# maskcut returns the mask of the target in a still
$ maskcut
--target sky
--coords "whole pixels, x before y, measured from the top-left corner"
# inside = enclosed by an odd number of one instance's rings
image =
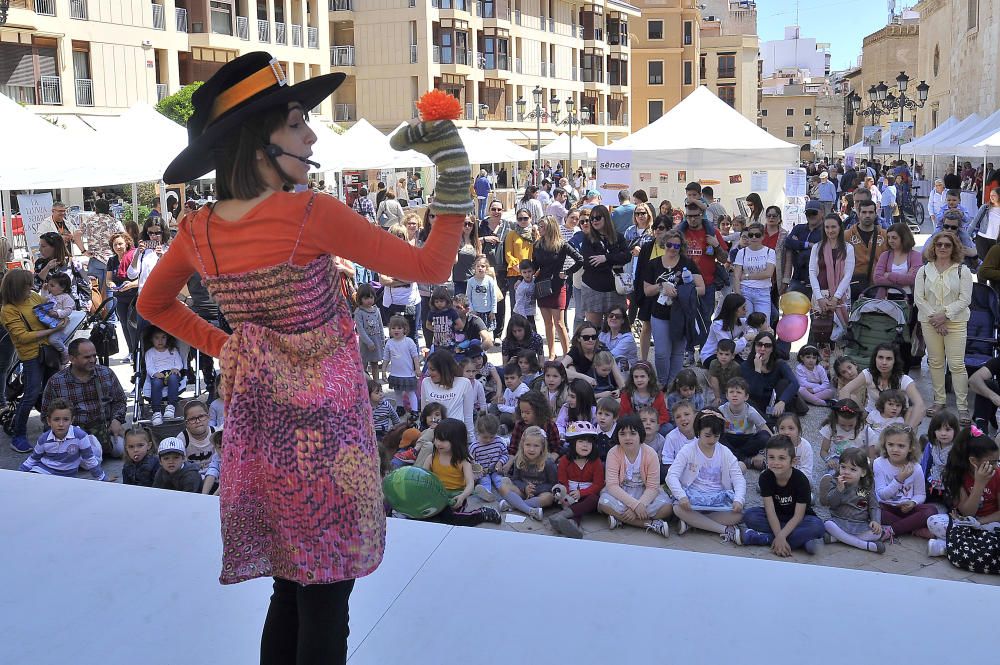
[[[830,43],[831,66],[834,71],[846,69],[855,65],[860,54],[863,38],[886,25],[888,14],[887,0],[828,0],[821,2],[814,0],[803,0],[798,3],[798,23],[801,27],[800,35],[804,38],[814,38],[819,42]],[[796,24],[796,0],[757,0],[758,32],[761,41],[784,39],[784,27]],[[897,11],[916,3],[898,0],[896,4]]]

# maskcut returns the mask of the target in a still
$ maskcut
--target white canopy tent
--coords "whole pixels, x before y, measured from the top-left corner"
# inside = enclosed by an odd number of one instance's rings
[[[902,147],[902,154],[911,155],[925,154],[921,152],[924,145],[929,145],[939,137],[943,136],[948,132],[960,121],[954,116],[950,116],[945,121],[941,123],[935,128],[921,137],[917,138]]]
[[[978,124],[983,120],[977,113],[973,113],[955,124],[947,130],[937,135],[931,140],[924,141],[919,147],[919,150],[922,154],[931,155],[935,154],[934,150],[936,146],[944,144],[948,142],[954,137],[969,129],[969,128]]]
[[[585,136],[574,136],[572,140],[572,146],[570,146],[570,133],[563,133],[541,149],[541,157],[551,159],[570,159],[570,147],[572,147],[572,158],[579,160],[595,160],[597,156],[598,146]]]
[[[470,163],[475,164],[503,163],[525,161],[530,161],[535,157],[533,152],[515,144],[499,135],[488,130],[477,130],[461,127],[458,131],[469,157]]]
[[[978,142],[1000,129],[1000,109],[988,117],[968,126],[961,130],[950,134],[944,139],[934,144],[933,155],[954,155],[962,157],[981,157],[985,155],[985,150],[975,147]]]
[[[430,160],[422,154],[412,150],[402,152],[394,150],[389,143],[389,138],[364,119],[360,119],[340,137],[337,149],[338,154],[330,164],[322,164],[323,170],[366,170],[403,169],[411,167],[426,167],[431,165]]]
[[[994,153],[1000,151],[1000,129],[998,131],[979,142],[975,146],[990,149],[990,153]]]
[[[597,151],[599,188],[605,196],[611,193],[601,183],[601,164],[607,162],[629,163],[629,189],[643,188],[653,200],[670,199],[675,201],[683,199],[686,181],[697,181],[704,185],[711,184],[717,197],[730,212],[736,211],[736,198],[748,196],[755,175],[759,186],[757,190],[764,200],[781,205],[785,202],[785,170],[799,167],[799,147],[774,137],[740,114],[705,87],[700,87],[654,123]]]

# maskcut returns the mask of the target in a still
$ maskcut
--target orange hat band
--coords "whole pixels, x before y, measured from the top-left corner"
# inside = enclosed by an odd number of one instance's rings
[[[268,66],[261,69],[218,95],[212,107],[209,119],[209,124],[229,111],[276,84],[280,87],[287,85],[287,80],[280,64],[273,57]]]

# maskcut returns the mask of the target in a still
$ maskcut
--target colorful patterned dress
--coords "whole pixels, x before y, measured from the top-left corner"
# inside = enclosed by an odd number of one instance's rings
[[[360,577],[372,572],[381,562],[385,539],[385,523],[371,408],[353,320],[339,285],[333,257],[323,254],[302,267],[292,263],[313,204],[310,199],[291,255],[285,263],[239,273],[210,275],[191,226],[191,237],[205,276],[203,281],[234,330],[221,352],[222,392],[227,408],[220,497],[224,551],[221,583],[228,584],[263,576],[274,576],[303,584],[328,583]]]

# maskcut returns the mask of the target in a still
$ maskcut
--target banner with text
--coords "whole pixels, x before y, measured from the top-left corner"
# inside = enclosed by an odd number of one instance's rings
[[[51,193],[41,194],[18,194],[17,198],[25,234],[26,246],[33,251],[38,245],[38,239],[39,235],[38,228],[43,221],[51,216],[51,211],[53,200]]]
[[[597,187],[605,204],[618,205],[618,193],[623,190],[631,190],[632,151],[602,150],[598,154],[597,177]]]

